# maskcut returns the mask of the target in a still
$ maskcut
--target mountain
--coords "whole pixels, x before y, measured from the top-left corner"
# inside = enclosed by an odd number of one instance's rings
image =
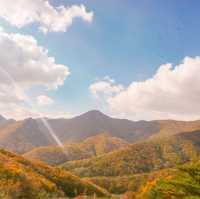
[[[36,120],[32,119],[25,119],[27,120],[12,122],[7,124],[0,127],[0,147],[20,154],[24,153],[36,147],[49,145],[52,144],[56,144],[55,140],[44,130],[45,128],[42,124]]]
[[[134,141],[148,137],[159,130],[159,124],[155,121],[150,122],[144,121],[140,121],[136,122],[124,119],[120,119],[112,118],[104,114],[99,111],[93,110],[71,119],[60,119],[48,120],[52,128],[56,134],[62,141],[67,140],[74,140],[79,141],[98,134],[102,132],[108,132],[110,135],[124,139],[128,141]]]
[[[0,116],[0,124],[6,121],[6,117],[5,119],[1,114]]]
[[[33,119],[31,118],[20,121],[16,121],[9,123],[1,128],[0,125],[0,147],[21,154],[28,152],[37,147],[44,146],[55,145],[58,143],[54,140],[59,139],[63,143],[71,141],[75,142],[82,141],[87,138],[93,136],[97,135],[102,132],[108,132],[112,136],[124,139],[130,142],[135,141],[146,138],[150,136],[159,130],[159,126],[157,122],[149,122],[143,121],[135,122],[128,120],[111,118],[98,111],[90,111],[79,116],[69,119]]]
[[[0,128],[1,128],[11,123],[15,122],[15,120],[13,119],[8,119],[1,115],[0,116]]]
[[[136,143],[126,148],[122,149],[103,155],[84,160],[74,161],[64,163],[62,166],[68,170],[72,171],[81,176],[119,176],[135,174],[154,171],[155,170],[172,167],[178,164],[182,164],[189,161],[198,159],[200,151],[200,131],[195,131],[191,132],[186,132],[171,136],[162,138],[158,138]]]
[[[34,199],[39,198],[43,199],[52,198],[62,198],[73,197],[82,194],[91,195],[95,194],[98,196],[104,196],[108,195],[106,191],[91,183],[85,180],[82,180],[68,172],[64,171],[60,169],[51,167],[41,163],[31,162],[27,160],[22,157],[6,151],[4,150],[0,150],[0,198],[9,198]]]
[[[110,136],[108,133],[102,133],[95,136],[90,137],[79,143],[65,144],[63,148],[57,146],[53,146],[39,147],[34,149],[29,152],[25,153],[24,156],[25,157],[29,159],[38,160],[45,162],[51,165],[58,165],[63,163],[67,161],[84,159],[110,152],[121,148],[129,146],[129,143],[123,139]]]
[[[157,138],[161,137],[165,137],[171,135],[175,135],[181,132],[199,130],[200,128],[200,121],[186,122],[169,120],[163,121],[132,121],[124,119],[118,119],[110,117],[98,111],[93,110],[76,117],[69,119],[50,119],[46,118],[34,119],[31,118],[20,121],[15,121],[7,122],[3,125],[0,125],[0,147],[17,153],[22,154],[26,153],[38,147],[54,145],[58,145],[58,140],[63,143],[70,142],[80,142],[92,136],[95,136],[103,132],[108,132],[111,136],[126,140],[128,142],[133,143],[144,140]]]
[[[190,162],[194,162],[200,160],[200,121],[192,121],[190,122],[169,120],[155,121],[140,121],[136,122],[128,120],[112,118],[98,111],[90,111],[79,116],[69,119],[33,119],[31,118],[19,121],[10,120],[0,117],[2,124],[0,124],[0,147],[22,154],[23,157],[0,149],[0,198],[21,198],[53,198],[74,196],[86,193],[87,195],[94,194],[101,196],[109,195],[108,198],[112,197],[103,189],[98,186],[101,186],[113,194],[122,194],[128,191],[124,197],[131,198],[145,198],[148,193],[147,199],[151,199],[152,193],[160,194],[160,179],[169,180],[177,174],[176,166]],[[63,148],[58,147],[56,140],[58,138],[63,144]],[[166,192],[167,188],[164,192],[164,199]],[[74,173],[80,177],[71,174]],[[48,167],[45,163],[49,163]],[[169,186],[165,182],[164,185]]]

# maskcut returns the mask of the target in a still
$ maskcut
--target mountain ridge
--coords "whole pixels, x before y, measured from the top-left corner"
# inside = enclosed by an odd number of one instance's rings
[[[176,121],[172,120],[144,121],[134,121],[123,119],[113,118],[104,114],[96,110],[92,110],[78,116],[74,117],[70,119],[37,119],[29,118],[19,121],[14,121],[6,122],[2,125],[0,125],[0,147],[21,154],[26,153],[38,147],[53,145],[58,145],[58,141],[62,143],[71,142],[80,142],[88,138],[88,137],[95,136],[103,132],[108,132],[111,136],[126,140],[127,142],[134,143],[142,140],[149,139],[153,139],[157,137],[162,137],[170,135],[174,135],[180,132],[187,131],[192,131],[200,129],[200,121]]]
[[[41,146],[56,145],[55,137],[63,143],[72,141],[74,142],[81,141],[89,137],[94,136],[102,132],[107,132],[114,137],[118,137],[127,141],[130,142],[142,139],[149,136],[158,131],[159,127],[156,122],[149,122],[143,121],[139,122],[135,122],[127,120],[112,118],[98,111],[93,110],[80,115],[70,119],[47,119],[45,122],[41,119],[36,119],[30,118],[20,121],[13,122],[9,124],[3,128],[0,127],[0,147],[22,154],[27,152],[33,149],[33,148]]]

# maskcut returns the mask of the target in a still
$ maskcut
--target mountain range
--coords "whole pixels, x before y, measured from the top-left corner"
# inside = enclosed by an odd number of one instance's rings
[[[60,151],[59,147],[68,155],[63,159],[70,160],[75,160],[91,156],[91,154],[99,155],[99,151],[96,151],[100,144],[101,151],[109,152],[122,146],[128,143],[132,144],[143,140],[166,137],[171,135],[175,135],[180,132],[186,132],[198,130],[200,129],[200,121],[195,121],[189,122],[168,120],[154,121],[134,121],[123,119],[112,118],[96,110],[92,110],[81,115],[70,119],[56,119],[40,118],[36,119],[30,118],[20,121],[16,121],[12,119],[8,120],[2,116],[0,118],[0,147],[19,154],[29,154],[30,157],[37,156],[36,152],[47,151]],[[73,155],[78,156],[73,158]],[[98,136],[100,134],[105,136]],[[86,147],[88,145],[91,147]]]
[[[200,121],[180,121],[168,120],[146,121],[134,121],[123,119],[112,118],[98,111],[94,110],[70,119],[54,119],[42,118],[36,119],[30,118],[20,121],[16,121],[12,119],[8,120],[2,116],[0,118],[0,147],[3,148],[0,152],[0,177],[2,184],[0,187],[0,193],[6,194],[4,190],[9,193],[9,198],[12,193],[16,193],[11,185],[16,185],[20,198],[27,198],[21,194],[33,194],[33,198],[40,198],[62,197],[75,196],[81,194],[103,196],[110,198],[116,198],[116,194],[128,194],[127,198],[134,199],[136,198],[141,199],[145,198],[150,199],[156,198],[154,193],[161,193],[158,189],[160,180],[168,181],[172,178],[178,178],[180,165],[191,164],[200,161]],[[38,190],[42,190],[42,194],[47,194],[47,197],[37,195]],[[187,178],[188,174],[185,174],[182,179]],[[195,172],[199,169],[194,165]],[[165,199],[165,193],[162,193],[163,197]],[[193,164],[191,169],[193,172]]]
[[[109,117],[98,111],[90,111],[79,116],[69,119],[34,119],[30,118],[20,121],[9,120],[5,125],[0,126],[0,147],[4,148],[17,153],[22,154],[28,152],[36,147],[53,145],[57,145],[56,139],[59,139],[62,143],[82,141],[88,137],[97,135],[103,132],[108,132],[111,136],[120,138],[125,140],[129,142],[134,142],[138,140],[144,139],[150,136],[155,133],[159,130],[159,123],[155,121],[150,122],[144,121],[140,121],[136,122],[128,120],[122,119],[118,119]]]

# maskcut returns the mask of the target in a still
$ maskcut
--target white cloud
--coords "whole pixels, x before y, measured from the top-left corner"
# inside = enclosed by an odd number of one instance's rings
[[[110,111],[114,114],[120,116],[137,120],[145,119],[149,120],[154,119],[165,119],[167,118],[181,120],[189,120],[200,119],[200,108],[199,104],[200,100],[200,57],[186,57],[181,64],[173,67],[172,64],[166,64],[159,67],[159,68],[153,77],[144,81],[131,83],[127,88],[106,99]]]
[[[28,116],[32,114],[34,115],[35,111],[30,107],[32,102],[27,95],[27,91],[35,87],[40,87],[42,91],[44,88],[49,89],[56,89],[60,86],[63,85],[66,78],[70,73],[68,67],[56,63],[55,58],[48,55],[48,51],[44,48],[38,45],[37,41],[31,36],[24,35],[11,33],[7,33],[3,31],[0,31],[0,98],[0,113],[8,117],[12,117],[23,118],[25,114]],[[51,101],[49,99],[48,103]]]
[[[42,95],[38,96],[36,100],[37,100],[37,104],[40,106],[45,106],[52,105],[54,102],[55,101],[51,98],[45,95]]]
[[[40,117],[41,119],[41,117],[45,117],[53,119],[64,118],[68,119],[74,117],[75,115],[69,112],[61,111],[55,111],[51,112],[46,112],[37,116],[36,117],[36,118]]]
[[[106,97],[111,96],[117,93],[118,93],[123,90],[123,86],[118,84],[117,86],[117,83],[116,85],[114,80],[107,76],[105,77],[101,80],[99,80],[90,85],[89,88],[90,92],[96,97]]]
[[[7,104],[0,103],[0,114],[7,118],[10,118],[18,120],[24,119],[30,117],[35,118],[39,116],[38,111],[30,107],[26,106],[22,104],[16,103],[5,103]]]
[[[55,110],[41,111],[37,110],[35,107],[25,106],[21,105],[23,104],[11,103],[7,103],[6,105],[1,103],[0,104],[0,114],[6,117],[7,118],[13,118],[17,120],[20,120],[28,118],[40,118],[44,117],[51,118],[70,118],[74,116],[72,114],[68,112]]]
[[[55,58],[48,56],[48,51],[44,48],[38,45],[37,41],[31,36],[24,35],[18,34],[7,33],[2,31],[0,34],[0,71],[1,69],[0,76],[0,84],[5,85],[10,84],[11,81],[15,82],[19,86],[24,88],[28,88],[39,85],[45,86],[49,89],[55,89],[59,86],[63,84],[65,79],[69,74],[69,70],[66,66],[55,63]]]
[[[60,6],[56,7],[50,4],[48,0],[15,0],[13,3],[13,0],[0,0],[0,17],[4,19],[10,23],[10,24],[19,28],[23,27],[29,24],[35,23],[39,23],[39,29],[45,33],[48,32],[58,32],[62,31],[63,32],[67,30],[72,24],[75,18],[80,18],[87,22],[91,22],[93,18],[93,12],[88,12],[84,5],[73,5],[69,7]]]

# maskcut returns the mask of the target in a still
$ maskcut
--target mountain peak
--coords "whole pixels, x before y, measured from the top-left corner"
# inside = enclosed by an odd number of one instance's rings
[[[81,115],[83,116],[96,117],[109,117],[100,111],[98,110],[92,110],[87,112]]]
[[[6,118],[1,115],[0,116],[0,123],[2,121],[6,121]]]

